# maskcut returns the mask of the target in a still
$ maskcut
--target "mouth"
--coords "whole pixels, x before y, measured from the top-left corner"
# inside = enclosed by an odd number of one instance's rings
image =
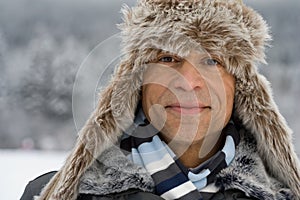
[[[211,109],[211,107],[209,106],[204,105],[200,103],[173,103],[175,104],[171,104],[165,107],[168,110],[174,111],[174,112],[187,115],[194,115],[199,114],[205,110],[207,109]]]

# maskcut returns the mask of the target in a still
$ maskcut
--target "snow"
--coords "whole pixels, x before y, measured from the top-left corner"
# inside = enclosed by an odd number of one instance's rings
[[[10,150],[0,149],[0,159],[1,163],[0,168],[0,178],[1,176],[0,187],[1,199],[10,200],[15,200],[20,198],[24,191],[25,187],[29,181],[45,173],[50,171],[57,170],[62,166],[67,156],[67,152],[57,152],[29,150]]]
[[[10,200],[20,199],[23,192],[27,183],[40,175],[50,171],[57,170],[62,166],[67,155],[66,152],[33,151],[15,150],[6,150],[0,149],[0,158],[1,162],[0,169],[0,175],[1,179],[0,183],[1,199]]]

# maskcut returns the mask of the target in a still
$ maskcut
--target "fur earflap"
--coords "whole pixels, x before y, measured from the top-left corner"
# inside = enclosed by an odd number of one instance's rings
[[[97,108],[81,132],[76,146],[62,168],[44,189],[38,199],[76,199],[79,179],[84,172],[103,151],[116,142],[122,131],[128,127],[132,122],[137,104],[140,99],[140,88],[142,84],[143,73],[145,69],[144,64],[151,60],[157,54],[157,50],[165,50],[182,56],[186,55],[194,48],[200,48],[210,53],[219,55],[224,59],[225,67],[236,79],[235,105],[234,113],[248,130],[252,133],[258,142],[258,148],[260,156],[263,160],[270,174],[288,186],[294,192],[296,196],[300,197],[300,173],[299,162],[291,142],[291,131],[283,118],[274,102],[269,84],[265,78],[257,72],[256,66],[257,62],[265,62],[265,47],[271,39],[267,24],[257,12],[236,0],[140,0],[134,8],[123,7],[124,23],[120,25],[123,40],[122,47],[122,60],[112,80],[106,89],[101,94]]]

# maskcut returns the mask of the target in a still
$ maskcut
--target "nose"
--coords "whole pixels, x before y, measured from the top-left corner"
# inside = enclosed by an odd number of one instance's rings
[[[173,85],[176,89],[180,89],[186,91],[190,91],[202,88],[205,86],[205,81],[201,75],[199,71],[193,64],[188,61],[184,60],[181,65],[177,69],[179,73],[173,83],[175,85]]]

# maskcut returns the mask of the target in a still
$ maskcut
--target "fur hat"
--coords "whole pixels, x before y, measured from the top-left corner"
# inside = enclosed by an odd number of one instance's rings
[[[85,171],[102,152],[117,141],[123,130],[130,126],[134,118],[135,110],[140,99],[140,91],[144,69],[142,65],[157,55],[159,49],[167,50],[181,55],[187,55],[192,47],[198,44],[208,52],[218,54],[223,58],[227,71],[236,78],[234,113],[242,123],[255,137],[258,143],[258,151],[265,164],[269,173],[288,186],[300,198],[300,169],[298,160],[291,141],[292,132],[273,101],[272,93],[269,84],[265,77],[258,73],[256,65],[260,62],[265,62],[265,47],[271,39],[269,33],[268,26],[259,14],[239,1],[233,0],[140,0],[134,8],[124,7],[122,11],[124,15],[124,23],[120,25],[122,37],[122,59],[109,85],[102,92],[96,109],[81,131],[76,146],[61,169],[46,186],[38,199],[76,199],[78,184],[81,176]]]

